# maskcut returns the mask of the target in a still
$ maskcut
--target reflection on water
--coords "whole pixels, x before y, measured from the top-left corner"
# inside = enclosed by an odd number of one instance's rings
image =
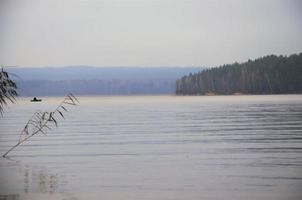
[[[49,193],[49,194],[53,193],[58,192],[58,188],[61,183],[62,185],[64,181],[59,178],[63,178],[42,167],[35,166],[31,166],[23,165],[18,162],[11,161],[1,158],[1,171],[0,176],[2,181],[1,184],[1,194],[5,193],[7,195],[2,195],[3,199],[17,198],[18,195],[11,195],[8,193],[23,192],[19,189],[22,189],[24,193],[34,192],[37,193]],[[16,185],[22,186],[17,188]]]
[[[45,193],[49,194],[68,193],[84,194],[97,192],[96,199],[101,195],[111,199],[253,199],[301,199],[302,169],[302,95],[271,95],[269,96],[256,96],[176,97],[172,96],[166,97],[80,97],[81,105],[69,113],[66,120],[62,121],[59,128],[52,131],[47,137],[39,136],[12,152],[11,157],[21,162],[8,161],[1,159],[0,166],[1,194],[0,198],[18,198],[18,194],[27,193]],[[17,139],[22,126],[36,109],[54,108],[60,100],[59,98],[45,98],[42,104],[31,104],[26,99],[5,113],[5,117],[0,120],[0,152],[7,150]],[[10,194],[17,194],[7,197],[3,197]]]
[[[34,191],[45,193],[52,193],[57,192],[58,186],[58,175],[54,174],[50,174],[48,173],[44,170],[35,171],[30,168],[26,167],[24,171],[24,192],[26,193]]]

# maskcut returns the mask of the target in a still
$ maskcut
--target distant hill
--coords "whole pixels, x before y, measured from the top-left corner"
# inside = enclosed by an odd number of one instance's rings
[[[225,65],[218,67],[209,69],[196,73],[191,73],[188,75],[184,76],[176,82],[176,94],[181,95],[193,95],[216,94],[233,94],[237,93],[252,94],[279,94],[298,93],[302,93],[302,53],[298,54],[294,54],[288,57],[286,56],[277,56],[273,55],[267,56],[254,60],[250,60],[241,64],[237,63]]]
[[[167,79],[172,79],[179,78],[184,75],[188,73],[195,73],[205,68],[201,67],[101,67],[79,66],[70,66],[66,67],[9,67],[5,69],[10,72],[15,74],[19,76],[21,80],[144,80]]]
[[[199,67],[100,67],[78,66],[70,66],[66,67],[42,67],[38,68],[30,67],[7,67],[6,70],[18,76],[17,82],[21,96],[50,96],[64,95],[68,92],[72,92],[78,95],[124,95],[147,94],[173,94],[175,90],[175,81],[186,74],[191,73],[195,73],[205,68]]]

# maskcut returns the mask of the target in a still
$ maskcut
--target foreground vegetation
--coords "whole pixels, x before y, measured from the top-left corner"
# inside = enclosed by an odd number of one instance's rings
[[[68,112],[67,108],[68,104],[73,106],[78,104],[79,102],[74,95],[70,93],[64,99],[57,107],[55,110],[50,112],[46,111],[36,111],[33,115],[31,119],[29,119],[20,134],[18,142],[13,146],[5,153],[1,156],[5,158],[8,154],[10,152],[23,143],[32,137],[40,133],[46,135],[48,130],[52,130],[51,129],[50,125],[53,124],[58,127],[58,119],[55,117],[58,115],[64,118],[64,112]],[[9,102],[14,103],[16,102],[16,97],[18,96],[17,89],[18,88],[15,82],[11,78],[12,74],[5,71],[3,67],[1,67],[0,74],[0,113],[1,117],[3,116],[4,108]]]
[[[55,110],[50,112],[46,111],[36,111],[26,124],[20,134],[18,142],[13,146],[4,154],[3,153],[3,157],[6,157],[8,153],[32,137],[38,134],[42,134],[47,135],[47,131],[52,129],[51,128],[51,124],[54,124],[57,128],[58,124],[58,119],[55,117],[59,115],[63,118],[64,118],[64,112],[68,112],[66,106],[71,105],[73,106],[78,104],[79,102],[76,97],[72,94],[71,93],[65,97],[63,101],[59,104]]]
[[[14,74],[11,74],[5,71],[3,67],[1,67],[0,72],[0,114],[2,117],[4,109],[4,108],[8,103],[9,102],[13,103],[16,101],[16,97],[18,96],[17,90],[17,86],[15,82],[11,79],[11,76]]]
[[[277,94],[298,93],[302,93],[302,53],[299,54],[294,54],[288,57],[286,56],[277,56],[273,55],[264,57],[251,61],[246,62],[241,64],[237,63],[225,65],[218,67],[205,70],[198,73],[187,75],[176,81],[176,95],[196,95],[217,94],[221,94],[225,95],[242,93],[247,94]]]

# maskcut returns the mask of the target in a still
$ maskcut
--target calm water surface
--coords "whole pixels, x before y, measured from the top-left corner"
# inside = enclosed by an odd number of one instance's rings
[[[302,95],[272,95],[270,96],[226,96],[190,97],[156,96],[106,97],[79,97],[80,105],[72,108],[64,120],[60,120],[59,128],[52,130],[47,136],[41,135],[36,136],[12,152],[9,159],[0,158],[0,198],[13,199],[32,194],[47,194],[50,198],[65,199],[210,199],[302,199]],[[36,110],[53,110],[63,98],[45,97],[41,103],[30,103],[28,98],[19,99],[18,104],[10,106],[0,120],[0,153],[2,154],[18,140],[18,135],[26,122]]]

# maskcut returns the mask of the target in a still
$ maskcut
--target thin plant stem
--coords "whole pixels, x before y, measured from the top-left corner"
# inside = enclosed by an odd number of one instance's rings
[[[57,127],[57,123],[54,117],[55,114],[58,113],[64,118],[64,116],[60,110],[61,107],[66,113],[67,111],[67,109],[62,106],[66,104],[71,105],[78,105],[75,103],[79,101],[77,99],[74,95],[70,94],[64,98],[64,99],[56,108],[53,112],[45,112],[41,114],[40,112],[36,112],[30,120],[28,121],[20,135],[19,141],[13,146],[4,154],[3,153],[3,157],[6,157],[9,152],[10,152],[17,147],[30,138],[39,133],[44,133],[43,128],[44,130],[45,127],[50,128],[47,126],[48,122],[54,122]],[[26,128],[30,125],[34,127],[35,128],[39,128],[36,130],[28,136],[23,139],[21,139],[21,138],[24,133],[28,134],[28,130]],[[49,118],[45,120],[42,116],[42,115],[46,115],[44,114],[49,114]],[[36,121],[32,120],[36,117],[37,117],[39,121]],[[41,120],[46,121],[42,124],[38,124],[42,122],[43,121]]]

